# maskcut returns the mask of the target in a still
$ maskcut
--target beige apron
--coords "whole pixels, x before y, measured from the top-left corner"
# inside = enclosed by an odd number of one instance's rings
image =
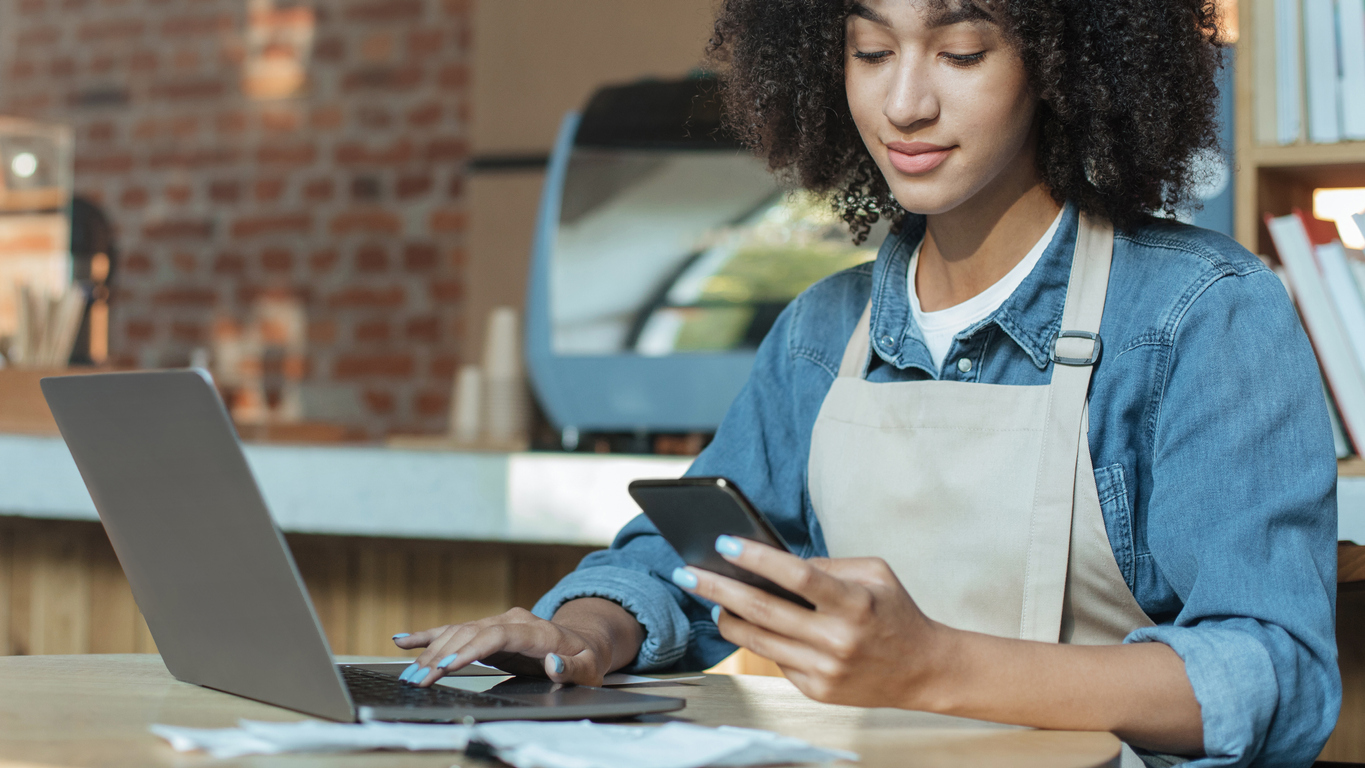
[[[927,617],[956,628],[1030,640],[1084,644],[1118,644],[1131,630],[1152,624],[1129,590],[1113,556],[1103,520],[1088,445],[1087,393],[1107,287],[1113,242],[1113,227],[1082,215],[1062,322],[1063,333],[1055,345],[1052,382],[1045,386],[1011,386],[949,381],[870,383],[861,378],[869,357],[870,306],[865,310],[847,346],[838,375],[824,401],[813,430],[808,472],[811,500],[831,557],[880,557],[887,562]]]

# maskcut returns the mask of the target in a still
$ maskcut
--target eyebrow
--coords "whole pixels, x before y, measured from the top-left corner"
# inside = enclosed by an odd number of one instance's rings
[[[880,26],[889,28],[891,24],[886,18],[874,10],[861,3],[854,1],[849,7],[848,16],[855,16],[864,19]]]
[[[996,23],[995,19],[989,11],[969,0],[937,12],[928,19],[929,28],[939,28],[965,22],[979,22]],[[884,16],[860,2],[855,1],[849,5],[848,15],[858,17],[887,28],[891,27],[889,20]]]
[[[943,10],[933,15],[928,22],[928,26],[932,28],[943,27],[965,22],[985,22],[995,24],[995,19],[989,11],[969,0],[959,4],[955,7]]]

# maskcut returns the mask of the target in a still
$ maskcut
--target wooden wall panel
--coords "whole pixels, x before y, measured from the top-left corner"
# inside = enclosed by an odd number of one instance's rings
[[[413,655],[392,645],[391,634],[493,616],[519,603],[528,607],[592,548],[542,545],[291,535],[286,537],[324,630],[336,654]],[[155,645],[101,525],[91,522],[50,521],[0,517],[0,654],[35,654],[155,652]]]
[[[579,547],[557,546],[546,546],[543,551],[517,550],[512,557],[512,600],[514,606],[531,609],[539,598],[555,585],[563,575],[573,570],[584,556],[592,550]]]
[[[12,651],[10,623],[11,563],[12,559],[12,537],[4,528],[0,526],[0,655],[10,655]]]
[[[1337,636],[1339,660],[1343,683],[1343,698],[1341,712],[1336,728],[1318,760],[1348,763],[1365,763],[1365,581],[1339,585],[1338,593]]]
[[[140,615],[128,583],[112,549],[103,538],[92,532],[89,552],[90,582],[89,631],[88,652],[93,653],[126,653],[137,646]]]
[[[10,590],[10,652],[21,656],[39,652],[34,650],[31,634],[33,589],[31,575],[36,536],[31,525],[12,525],[7,532],[12,545]]]
[[[89,652],[91,606],[90,591],[91,570],[86,559],[88,532],[74,527],[65,527],[58,536],[38,535],[32,569],[33,598],[31,604],[34,653],[51,654],[76,654]]]
[[[349,554],[342,541],[322,536],[300,536],[291,542],[296,565],[304,581],[315,611],[326,635],[334,646],[343,647],[347,642],[350,617],[348,595],[350,567]]]
[[[405,575],[406,558],[403,553],[385,542],[376,542],[374,546],[364,547],[358,552],[349,638],[350,647],[358,654],[371,655],[384,655],[394,647],[389,639],[392,634],[402,631],[408,624],[404,602],[407,587]]]

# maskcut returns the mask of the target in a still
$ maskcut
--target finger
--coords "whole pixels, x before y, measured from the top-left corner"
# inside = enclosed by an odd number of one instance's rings
[[[547,677],[554,682],[598,686],[602,685],[603,679],[596,657],[586,649],[576,654],[566,654],[550,653],[545,656],[544,667]]]
[[[541,622],[537,624],[498,624],[480,628],[475,635],[455,648],[455,642],[447,645],[457,657],[440,669],[442,674],[448,674],[462,668],[475,661],[481,661],[494,654],[510,653],[539,658],[553,652],[558,652],[562,634],[558,628],[548,622]],[[428,675],[419,684],[437,679]]]
[[[419,655],[400,678],[408,682],[418,682],[405,677],[421,677],[419,671],[424,668],[429,670],[435,667],[437,661],[452,653],[458,652],[460,647],[483,628],[500,624],[536,623],[543,621],[530,612],[520,608],[514,608],[502,614],[462,624],[453,624],[431,630],[430,632],[442,631],[435,638],[423,643],[427,649]]]
[[[726,560],[744,569],[767,578],[776,584],[806,599],[822,610],[837,608],[847,596],[847,586],[840,580],[794,555],[758,542],[730,536],[719,536],[714,547]]]
[[[400,675],[400,679],[413,684],[419,684],[423,681],[439,679],[456,660],[460,650],[466,643],[480,632],[483,628],[472,624],[450,626],[440,638],[428,645],[427,649]]]
[[[809,645],[793,638],[774,633],[732,614],[727,611],[721,611],[717,625],[723,638],[737,645],[775,662],[779,667],[804,672],[814,668],[820,656],[819,652]]]
[[[405,649],[412,649],[427,646],[430,642],[438,637],[452,625],[445,625],[413,633],[399,633],[392,636],[393,642],[399,647]]]
[[[393,641],[400,647],[407,649],[427,646],[445,632],[452,628],[466,625],[481,626],[503,623],[526,623],[540,621],[533,613],[521,608],[513,608],[501,614],[476,620],[462,624],[450,624],[414,633],[399,633],[392,636]]]
[[[687,568],[686,573],[692,576],[695,584],[690,591],[724,608],[727,612],[741,616],[747,621],[776,633],[810,643],[830,632],[830,616],[820,614],[742,582],[703,569]]]

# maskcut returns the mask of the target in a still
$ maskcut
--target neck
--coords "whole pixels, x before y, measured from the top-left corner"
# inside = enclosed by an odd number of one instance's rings
[[[916,292],[923,311],[936,311],[957,305],[979,294],[1001,279],[1026,256],[1031,248],[1046,232],[1061,209],[1032,170],[1031,158],[1025,167],[1030,172],[1019,174],[1018,179],[1002,178],[967,202],[950,211],[928,216],[926,233],[915,278]]]

